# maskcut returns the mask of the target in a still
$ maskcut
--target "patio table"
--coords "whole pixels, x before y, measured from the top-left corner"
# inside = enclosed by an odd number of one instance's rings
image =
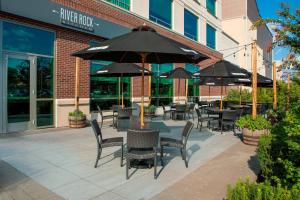
[[[221,123],[220,119],[222,119],[222,114],[225,110],[225,112],[229,110],[230,109],[222,109],[222,110],[218,107],[207,107],[206,110],[214,114],[220,115],[219,116],[219,121],[218,119],[219,123],[219,128],[218,126],[219,130],[221,127]]]
[[[126,131],[129,129],[137,130],[141,130],[140,121],[136,119],[137,120],[131,119],[123,119],[125,120],[120,120],[117,129],[117,131]],[[170,129],[166,126],[164,122],[156,121],[148,121],[144,122],[144,127],[141,129],[147,129],[158,130],[161,132],[170,132]]]

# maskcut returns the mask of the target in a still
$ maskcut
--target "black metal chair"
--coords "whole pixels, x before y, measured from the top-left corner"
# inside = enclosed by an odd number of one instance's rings
[[[114,116],[113,122],[116,122],[117,121],[118,113],[119,110],[122,109],[122,105],[114,105],[112,106],[113,114],[113,118]],[[115,124],[114,125],[115,127]]]
[[[207,128],[210,128],[210,121],[213,120],[209,117],[203,117],[199,109],[196,109],[196,112],[198,121],[196,129],[197,128],[199,127],[199,122],[200,124],[200,132],[202,129],[202,123],[206,121],[207,123]]]
[[[117,128],[118,126],[119,120],[121,120],[130,119],[130,118],[132,115],[132,109],[128,109],[124,108],[125,109],[120,109],[118,110],[117,121]]]
[[[194,120],[194,113],[195,105],[197,104],[193,103],[192,103],[188,105],[188,108],[187,113],[190,120],[190,115],[192,115],[192,119]]]
[[[123,137],[118,137],[103,139],[101,130],[96,119],[95,119],[91,121],[91,125],[96,138],[97,144],[97,156],[96,161],[94,167],[96,168],[100,159],[102,151],[103,148],[117,146],[121,146],[121,159],[120,164],[122,168],[123,164]]]
[[[172,110],[171,112],[171,110],[167,110],[164,105],[165,104],[162,104],[163,112],[163,118],[165,121],[166,114],[170,113],[169,114],[171,119]]]
[[[103,120],[106,119],[112,119],[113,121],[113,127],[115,123],[115,119],[114,114],[104,115],[103,114],[102,110],[98,104],[97,107],[99,113],[101,117],[101,128],[103,125]]]
[[[127,144],[126,165],[126,179],[129,179],[129,172],[130,164],[131,160],[146,160],[153,159],[154,161],[154,177],[156,180],[157,176],[157,157],[158,147],[159,135],[159,131],[155,130],[128,130],[127,135]]]
[[[179,104],[175,106],[175,110],[174,115],[175,119],[177,119],[178,115],[183,116],[181,117],[185,120],[186,119],[187,105],[183,104]]]
[[[184,160],[186,168],[187,166],[188,168],[187,154],[186,147],[187,141],[189,137],[194,125],[192,122],[188,121],[187,122],[182,132],[182,136],[181,140],[179,140],[171,138],[161,137],[160,141],[161,153],[161,159],[163,156],[163,148],[166,147],[172,147],[179,148],[181,152],[182,159]]]
[[[224,126],[228,126],[232,128],[234,133],[235,134],[236,134],[235,129],[236,127],[235,122],[237,118],[237,114],[236,110],[225,110],[227,111],[223,111],[221,121],[221,135],[223,132],[223,128]]]

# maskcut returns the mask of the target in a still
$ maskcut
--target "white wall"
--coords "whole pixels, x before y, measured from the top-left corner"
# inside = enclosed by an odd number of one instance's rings
[[[239,45],[239,43],[232,38],[230,36],[223,32],[217,32],[217,40],[220,41],[217,46],[217,50],[221,52],[225,58],[224,59],[229,61],[235,64],[239,65],[238,56],[236,55],[232,55],[236,50]]]
[[[134,13],[143,17],[149,19],[149,0],[131,0],[131,12],[135,12]]]

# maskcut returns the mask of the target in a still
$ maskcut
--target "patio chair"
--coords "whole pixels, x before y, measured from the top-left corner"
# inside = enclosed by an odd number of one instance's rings
[[[97,144],[97,154],[96,161],[94,167],[96,168],[100,159],[102,151],[103,148],[117,146],[121,146],[121,159],[120,164],[122,168],[123,164],[123,137],[118,137],[103,139],[101,130],[96,119],[94,119],[93,121],[92,119],[91,125],[96,138]]]
[[[120,105],[113,105],[112,107],[113,113],[113,117],[114,117],[113,121],[116,122],[117,120],[118,113],[119,109],[122,109],[122,106]],[[115,124],[114,125],[115,127]]]
[[[235,129],[236,127],[235,122],[237,118],[237,114],[236,110],[226,110],[228,111],[223,111],[222,115],[221,124],[221,135],[223,132],[223,128],[224,126],[228,126],[232,128],[234,133],[235,134],[236,134]]]
[[[167,115],[169,113],[171,119],[172,110],[171,112],[171,110],[167,110],[164,105],[165,104],[162,104],[163,112],[163,119],[165,120],[166,113]]]
[[[112,119],[113,121],[113,127],[115,123],[114,119],[115,121],[114,114],[104,115],[103,114],[102,110],[98,104],[97,107],[99,113],[101,117],[101,128],[103,125],[103,120],[106,119]]]
[[[194,113],[195,105],[197,104],[193,103],[192,103],[188,105],[188,108],[187,113],[190,120],[190,115],[192,115],[192,119],[194,120]]]
[[[126,179],[129,179],[129,172],[130,164],[131,160],[146,160],[153,159],[154,161],[154,179],[158,178],[157,177],[157,155],[158,147],[159,135],[159,131],[155,130],[128,130],[127,135],[127,144],[126,165]]]
[[[198,121],[196,129],[197,128],[199,127],[199,122],[200,124],[200,132],[202,129],[202,123],[206,121],[207,123],[207,128],[210,128],[210,121],[213,120],[209,117],[203,117],[199,109],[196,109],[196,112]]]
[[[175,114],[175,119],[177,119],[178,115],[182,116],[182,117],[185,121],[186,117],[186,114],[187,110],[186,112],[187,105],[184,104],[182,105],[179,104],[175,106],[175,111],[174,116]]]
[[[132,115],[132,109],[128,109],[124,108],[126,109],[119,109],[118,111],[117,122],[117,126],[118,128],[118,124],[119,120],[130,119],[130,118]]]
[[[187,122],[182,132],[182,136],[181,140],[173,139],[174,138],[161,137],[160,141],[161,153],[161,158],[163,158],[163,148],[166,147],[172,147],[179,148],[181,152],[182,159],[184,160],[186,168],[188,168],[187,154],[186,147],[187,141],[189,137],[194,125],[192,122],[188,121]]]

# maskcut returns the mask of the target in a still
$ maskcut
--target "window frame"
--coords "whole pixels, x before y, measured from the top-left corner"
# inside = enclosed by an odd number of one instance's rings
[[[199,39],[199,17],[193,13],[193,12],[186,8],[184,8],[184,36],[185,36],[190,39],[194,41],[198,41]],[[185,20],[186,20],[185,18],[185,14],[186,12],[190,14],[191,15],[193,15],[196,19],[196,38],[191,38],[194,37],[193,35],[187,32],[186,33],[185,26],[186,28],[185,23],[186,25]],[[193,36],[191,37],[187,36],[189,35]]]
[[[156,16],[153,16],[151,13],[151,0],[149,0],[149,20],[154,23],[169,29],[172,29],[173,27],[173,0],[166,0],[164,1],[169,1],[170,3],[170,22],[167,22],[162,19],[160,19]],[[163,23],[159,23],[160,20]]]
[[[217,29],[213,27],[213,26],[208,23],[206,23],[206,46],[212,49],[216,50],[217,44],[216,38],[217,30]],[[213,46],[209,41],[208,43],[208,34],[209,36],[208,32],[208,28],[211,28],[211,30],[214,30],[214,42]]]

